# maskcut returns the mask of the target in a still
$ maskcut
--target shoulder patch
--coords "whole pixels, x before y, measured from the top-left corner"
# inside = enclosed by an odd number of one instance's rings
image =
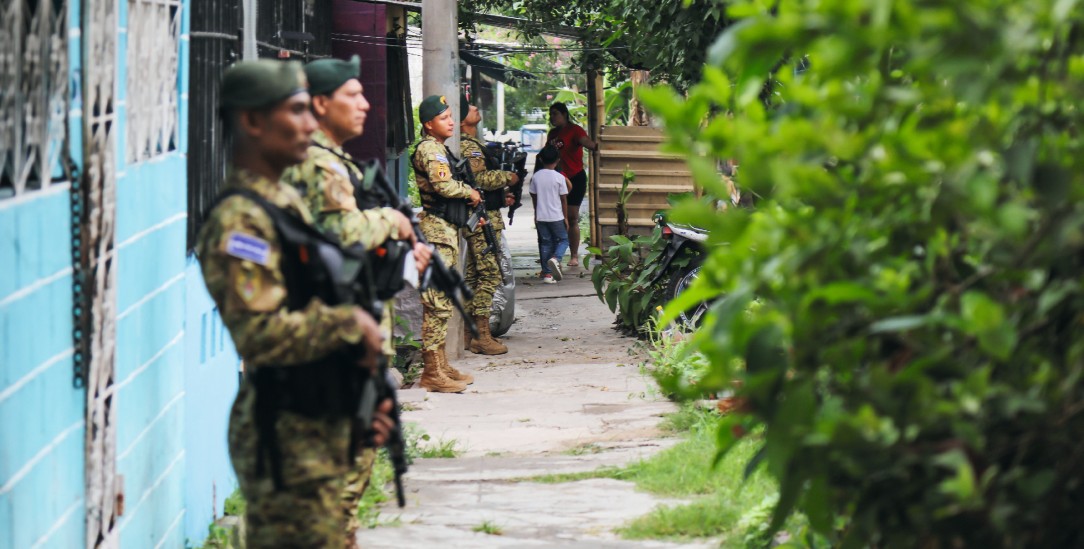
[[[435,156],[435,160],[445,163],[449,163],[449,162],[446,156],[441,154],[436,154]]]
[[[474,150],[476,151],[472,151],[471,155],[474,157],[481,157],[483,156],[483,152],[479,150]]]
[[[261,238],[246,234],[237,232],[231,232],[228,237],[226,243],[226,253],[237,258],[250,261],[264,266],[268,266],[268,260],[270,253],[270,244]]]
[[[349,178],[349,174],[346,167],[341,163],[336,161],[334,162],[329,162],[328,167],[343,177]]]

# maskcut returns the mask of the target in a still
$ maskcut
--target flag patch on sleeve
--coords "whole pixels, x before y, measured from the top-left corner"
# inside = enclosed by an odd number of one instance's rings
[[[250,261],[267,267],[270,253],[270,244],[266,241],[260,238],[247,234],[236,232],[231,232],[226,241],[226,253],[237,258]]]

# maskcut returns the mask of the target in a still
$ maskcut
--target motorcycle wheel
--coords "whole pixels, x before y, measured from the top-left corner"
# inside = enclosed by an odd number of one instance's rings
[[[666,290],[667,301],[672,300],[691,285],[694,280],[699,276],[703,261],[703,256],[696,256],[685,266],[672,272]],[[701,302],[678,315],[677,321],[689,329],[694,329],[699,327],[709,307],[709,302]]]
[[[510,249],[504,233],[501,233],[501,256],[498,262],[502,275],[502,284],[496,288],[494,295],[490,318],[490,330],[492,335],[497,336],[505,335],[515,320],[515,280]]]

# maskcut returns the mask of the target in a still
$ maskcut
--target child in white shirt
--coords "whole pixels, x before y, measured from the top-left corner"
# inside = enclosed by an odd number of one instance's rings
[[[546,146],[539,152],[537,160],[543,167],[532,175],[529,189],[534,205],[536,230],[538,235],[539,252],[542,265],[542,279],[544,283],[555,283],[562,278],[560,261],[569,246],[567,216],[567,205],[568,184],[564,175],[554,169],[560,157],[557,149],[551,146]]]

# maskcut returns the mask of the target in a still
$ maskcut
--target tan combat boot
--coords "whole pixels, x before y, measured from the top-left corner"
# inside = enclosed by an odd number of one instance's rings
[[[473,336],[472,335],[469,327],[466,322],[464,322],[463,339],[463,350],[469,350],[471,341]]]
[[[469,350],[475,354],[494,355],[504,354],[508,352],[508,348],[504,345],[497,341],[491,336],[488,316],[475,316],[474,321],[478,329],[479,334],[479,338],[472,340],[470,346]]]
[[[458,370],[452,366],[451,366],[444,347],[439,352],[439,358],[443,372],[447,377],[454,381],[468,385],[473,384],[474,379],[472,375]]]
[[[423,372],[419,381],[419,385],[428,391],[433,392],[446,392],[457,393],[466,390],[466,385],[460,382],[455,381],[446,376],[441,366],[441,357],[442,351],[425,351],[422,353],[423,359]]]

